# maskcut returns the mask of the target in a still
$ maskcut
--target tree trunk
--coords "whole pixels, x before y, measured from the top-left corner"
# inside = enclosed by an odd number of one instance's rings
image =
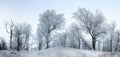
[[[64,35],[64,44],[63,42],[65,48],[66,46],[66,35]]]
[[[26,46],[26,50],[29,50],[29,34],[27,37],[26,35],[25,45],[24,49]]]
[[[110,50],[112,53],[112,40],[110,40]]]
[[[39,40],[38,45],[38,49],[41,50],[42,48],[42,37],[39,37],[38,40]]]
[[[48,37],[46,39],[46,48],[49,48],[49,44]]]
[[[18,43],[17,47],[17,51],[19,51],[19,38],[18,36],[17,45]]]
[[[92,37],[92,47],[95,51],[97,49],[95,48],[96,46],[96,38],[94,37]]]
[[[49,48],[49,41],[50,43],[49,38],[50,34],[49,33],[46,37],[46,49]]]
[[[119,47],[119,40],[120,42],[119,37],[119,32],[118,35],[117,46],[115,49],[116,52]]]
[[[80,38],[78,36],[78,40],[79,50],[80,48]]]
[[[112,40],[113,36],[111,36],[110,45],[110,52],[112,52]]]
[[[17,47],[17,51],[21,50],[20,49],[20,44],[21,46],[20,41],[20,34],[18,35],[17,44],[18,44]]]
[[[12,49],[12,29],[10,32],[10,49]]]
[[[100,45],[101,47],[100,43],[102,42],[98,41],[98,50],[99,52],[101,50]]]
[[[40,43],[39,41],[39,44],[38,49],[41,50],[42,48],[42,42]]]

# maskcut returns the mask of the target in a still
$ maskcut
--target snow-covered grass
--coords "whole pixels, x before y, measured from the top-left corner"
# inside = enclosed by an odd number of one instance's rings
[[[111,52],[113,53],[109,52],[100,52],[88,50],[82,50],[70,48],[65,48],[55,47],[57,48],[52,48],[44,50],[34,51],[25,51],[23,50],[19,52],[15,51],[11,51],[5,50],[0,51],[0,57],[120,57],[120,53],[118,52]]]

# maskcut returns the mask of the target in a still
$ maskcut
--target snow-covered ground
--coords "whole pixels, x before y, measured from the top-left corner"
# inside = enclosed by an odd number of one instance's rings
[[[120,53],[115,52],[109,53],[111,52],[99,52],[87,50],[82,50],[70,48],[62,48],[58,47],[60,48],[56,47],[58,48],[52,48],[44,50],[36,51],[19,51],[21,52],[13,51],[2,51],[4,50],[0,51],[0,57],[120,57]]]

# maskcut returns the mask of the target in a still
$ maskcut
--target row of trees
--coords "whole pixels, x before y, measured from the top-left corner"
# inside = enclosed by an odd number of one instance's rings
[[[119,51],[120,49],[120,44],[119,46],[120,38],[119,40],[120,31],[118,30],[116,30],[116,24],[115,22],[111,22],[111,24],[106,23],[106,19],[102,12],[98,11],[93,12],[85,8],[79,8],[78,10],[73,13],[73,18],[77,21],[69,26],[69,28],[63,30],[64,27],[65,29],[65,22],[67,22],[63,15],[64,14],[57,14],[55,10],[48,10],[46,11],[42,14],[40,16],[39,22],[36,34],[36,36],[38,47],[39,50],[43,49],[47,49],[47,48],[59,46],[62,47],[69,47],[81,49],[99,50],[100,51]],[[10,49],[15,49],[19,51],[19,50],[24,49],[28,50],[30,48],[29,44],[30,40],[29,40],[31,33],[31,28],[30,24],[22,23],[24,24],[17,24],[11,21],[10,23],[6,23],[6,30],[10,35]],[[87,37],[91,38],[89,39],[91,40],[86,40]],[[87,35],[89,36],[84,36]]]
[[[73,13],[73,17],[76,21],[76,23],[72,23],[69,28],[70,29],[65,29],[65,31],[61,33],[57,32],[59,30],[61,31],[60,27],[66,27],[64,26],[65,22],[65,18],[63,18],[62,14],[55,14],[57,13],[53,10],[48,10],[42,14],[39,20],[38,30],[37,31],[37,35],[39,39],[39,49],[41,49],[45,47],[45,48],[49,48],[49,46],[53,46],[53,47],[55,46],[70,47],[82,49],[89,49],[105,51],[119,51],[119,30],[116,30],[116,24],[113,20],[110,24],[106,23],[106,19],[102,12],[98,11],[93,12],[85,8],[80,8],[75,12]],[[92,39],[91,40],[90,42],[86,40],[83,34],[84,33],[90,36],[86,36]],[[60,17],[56,17],[60,15],[61,15]],[[92,42],[91,43],[91,44],[88,43]]]

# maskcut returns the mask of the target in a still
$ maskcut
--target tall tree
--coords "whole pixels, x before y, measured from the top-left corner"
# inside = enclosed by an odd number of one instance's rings
[[[40,16],[38,28],[39,33],[38,34],[38,35],[42,35],[43,36],[41,37],[46,39],[46,48],[49,48],[49,44],[50,40],[49,38],[51,33],[52,32],[57,29],[61,27],[64,22],[64,19],[63,14],[56,14],[56,11],[54,10],[48,10],[46,11],[41,15]]]
[[[14,24],[12,20],[11,21],[10,23],[6,22],[5,24],[6,28],[6,31],[9,35],[10,33],[10,45],[9,46],[11,50],[12,48],[12,40],[13,36]]]
[[[96,40],[98,36],[104,33],[105,33],[104,28],[103,30],[102,23],[103,23],[105,18],[104,17],[102,13],[97,11],[96,12],[96,13],[91,12],[85,8],[80,8],[75,12],[73,17],[78,20],[80,24],[83,29],[84,30],[91,35],[92,41],[92,47],[95,51],[96,44]]]

